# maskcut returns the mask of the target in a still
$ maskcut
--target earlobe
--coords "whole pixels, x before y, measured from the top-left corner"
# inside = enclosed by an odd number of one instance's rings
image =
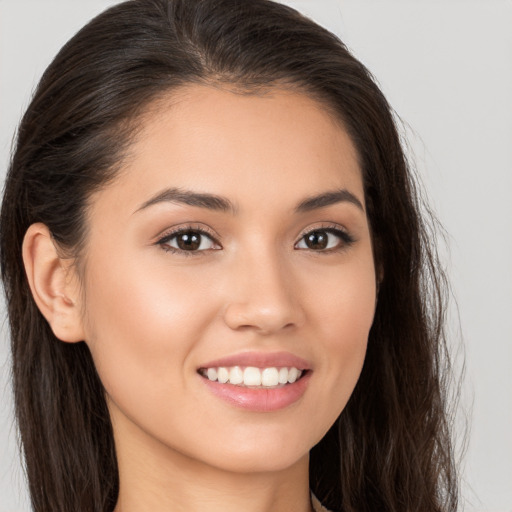
[[[36,223],[29,227],[24,238],[22,252],[26,274],[33,297],[39,309],[50,325],[56,337],[65,342],[78,342],[84,339],[83,325],[79,300],[79,286],[71,260],[62,258],[59,253],[47,226],[41,223]]]

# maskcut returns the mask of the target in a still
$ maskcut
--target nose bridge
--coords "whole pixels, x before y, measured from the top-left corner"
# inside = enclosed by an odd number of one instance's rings
[[[296,325],[301,322],[302,313],[299,300],[294,288],[293,274],[289,263],[277,246],[260,246],[257,251],[245,251],[237,257],[232,268],[232,288],[226,309],[226,323],[234,329],[251,327],[261,332],[268,333],[274,332],[288,326]]]

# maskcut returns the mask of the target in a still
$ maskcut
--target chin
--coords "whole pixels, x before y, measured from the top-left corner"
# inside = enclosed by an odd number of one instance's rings
[[[248,436],[244,439],[238,436],[238,442],[222,442],[215,447],[211,446],[205,461],[209,464],[225,471],[237,473],[257,473],[280,472],[300,464],[307,463],[309,459],[309,450],[319,441],[307,439],[294,439],[294,436],[273,436],[263,429],[252,438]]]
[[[221,466],[217,465],[220,469],[228,472],[242,474],[269,473],[277,473],[285,471],[302,464],[307,465],[309,458],[309,451],[297,453],[289,453],[281,447],[270,450],[257,450],[253,453],[235,454],[224,454]]]

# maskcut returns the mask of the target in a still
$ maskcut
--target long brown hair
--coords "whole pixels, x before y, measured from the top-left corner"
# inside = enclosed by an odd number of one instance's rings
[[[349,403],[323,440],[311,450],[310,487],[332,511],[356,512],[456,511],[457,485],[449,427],[444,370],[448,361],[443,327],[445,282],[437,260],[434,243],[403,151],[390,107],[368,71],[335,36],[288,7],[265,0],[130,0],[109,9],[84,26],[63,48],[46,71],[21,122],[7,178],[1,214],[0,261],[11,327],[15,405],[33,507],[36,512],[112,512],[118,493],[118,474],[111,426],[103,390],[86,343],[66,344],[56,339],[30,294],[20,252],[24,235],[31,223],[46,223],[57,243],[78,258],[87,235],[86,212],[88,199],[95,190],[108,184],[118,170],[145,108],[158,97],[188,83],[229,84],[250,95],[275,86],[292,86],[321,101],[346,127],[355,144],[362,169],[368,215],[374,241],[376,265],[381,279],[377,307],[363,370]]]

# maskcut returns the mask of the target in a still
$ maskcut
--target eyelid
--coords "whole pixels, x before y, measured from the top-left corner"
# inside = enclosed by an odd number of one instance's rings
[[[340,251],[346,249],[356,241],[356,239],[346,227],[335,223],[321,223],[320,225],[310,226],[303,230],[294,244],[294,248],[296,248],[297,244],[303,240],[306,235],[316,231],[325,231],[341,238],[341,246],[317,251],[310,249],[311,252],[326,253]],[[304,251],[308,249],[300,249]]]
[[[218,243],[220,237],[213,229],[206,225],[201,223],[195,222],[187,222],[183,223],[180,223],[169,227],[160,232],[155,238],[155,241],[158,241],[164,238],[181,232],[188,231],[196,231],[208,235]]]
[[[343,226],[339,224],[331,222],[321,222],[317,224],[310,225],[302,230],[297,238],[297,242],[301,240],[304,236],[312,232],[317,231],[323,230],[328,231],[330,230],[344,233],[345,234],[350,235],[349,230]]]
[[[207,226],[195,223],[188,224],[181,224],[168,228],[160,233],[156,238],[154,245],[159,245],[163,250],[188,255],[186,256],[197,255],[210,251],[208,250],[218,250],[222,248],[217,235],[212,229]],[[188,251],[182,250],[168,246],[164,247],[165,243],[176,236],[187,231],[191,231],[196,232],[211,239],[214,244],[219,248],[197,251]]]

